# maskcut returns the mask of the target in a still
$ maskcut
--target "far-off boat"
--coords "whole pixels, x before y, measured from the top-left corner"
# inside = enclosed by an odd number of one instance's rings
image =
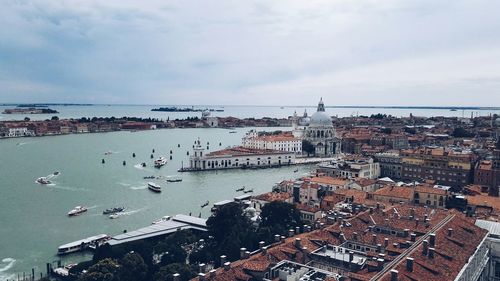
[[[161,186],[157,184],[152,182],[148,182],[148,189],[154,192],[160,193],[161,191]]]
[[[109,208],[103,211],[103,215],[114,214],[120,212],[121,212],[126,208],[122,207],[112,207],[114,208]]]
[[[41,178],[37,178],[36,182],[40,184],[47,185],[45,184],[49,184],[52,182],[45,177],[39,177]]]
[[[85,212],[87,212],[87,208],[82,206],[76,206],[75,208],[68,212],[68,216],[76,216],[81,214]]]
[[[159,157],[159,158],[155,160],[154,165],[156,168],[160,168],[166,164],[167,162],[166,158],[164,157]]]

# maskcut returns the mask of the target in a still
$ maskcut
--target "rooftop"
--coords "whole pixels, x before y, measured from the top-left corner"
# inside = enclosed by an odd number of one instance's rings
[[[248,148],[239,146],[237,147],[229,148],[217,151],[216,151],[206,154],[207,157],[224,157],[245,156],[259,155],[282,154],[290,154],[289,152],[267,149],[258,149]]]

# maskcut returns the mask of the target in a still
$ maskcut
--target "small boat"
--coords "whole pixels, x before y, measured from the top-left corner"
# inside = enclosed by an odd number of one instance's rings
[[[167,161],[165,157],[161,157],[157,159],[154,162],[154,166],[157,168],[159,168],[163,166],[167,163]]]
[[[182,182],[182,178],[178,177],[170,177],[165,180],[168,182],[172,182],[170,183],[177,182]]]
[[[47,184],[51,184],[51,181],[49,180],[45,177],[41,177],[37,179],[36,182],[40,184],[46,185]]]
[[[105,155],[110,155],[114,152],[110,151],[108,151],[103,154]]]
[[[142,167],[146,167],[146,163],[144,162],[142,163],[141,164]]]
[[[235,131],[231,131],[228,133],[238,133]]]
[[[59,175],[61,173],[58,171],[56,171],[52,174],[55,176]]]
[[[152,176],[154,175],[150,176],[144,176],[143,179],[156,179],[156,176]]]
[[[207,200],[203,205],[202,203],[201,208],[203,208],[209,205],[209,201]]]
[[[112,207],[114,208],[109,208],[103,211],[103,215],[113,214],[124,211],[126,209],[123,207]]]
[[[172,218],[169,216],[164,216],[160,219],[156,220],[152,222],[152,224],[156,224],[168,221]]]
[[[120,215],[118,213],[114,213],[110,215],[109,216],[110,219],[115,219],[119,218]]]
[[[294,173],[297,173],[298,171],[298,169],[296,169],[295,168]]]
[[[149,189],[154,192],[159,192],[157,193],[161,192],[161,186],[152,182],[148,182],[148,189]]]
[[[74,209],[68,212],[68,216],[76,216],[81,214],[87,211],[87,208],[82,206],[76,206]]]
[[[236,192],[244,191],[245,190],[245,186],[244,186],[241,188],[236,189]]]
[[[243,191],[245,194],[248,193],[253,193],[253,189],[249,189],[251,190],[247,190]]]

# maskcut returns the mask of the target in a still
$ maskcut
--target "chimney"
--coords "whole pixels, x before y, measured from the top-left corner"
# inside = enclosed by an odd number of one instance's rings
[[[302,233],[300,231],[300,227],[296,226],[298,227],[295,227],[295,233],[297,234]]]
[[[416,233],[411,233],[410,238],[411,236],[411,241],[414,242],[416,241]]]
[[[394,269],[393,269],[390,271],[391,275],[391,281],[398,281],[398,271]]]
[[[435,248],[429,248],[428,255],[429,259],[433,259],[434,257]]]
[[[410,217],[415,217],[415,210],[416,209],[412,208],[410,210]]]
[[[371,214],[373,214],[373,207],[370,207],[369,212]]]
[[[291,228],[288,232],[288,236],[290,237],[294,236],[294,230],[292,229]]]
[[[344,242],[346,241],[345,234],[343,233],[341,233],[340,236],[341,241]]]
[[[259,244],[259,249],[262,251],[265,245],[265,242],[264,241],[260,241]]]
[[[261,251],[262,255],[266,255],[267,253],[267,247],[263,247]]]
[[[427,255],[429,246],[428,243],[427,239],[426,241],[425,239],[423,242],[423,249],[422,251],[423,255]]]
[[[319,225],[320,225],[320,229],[323,229],[325,225],[322,221]]]
[[[413,272],[414,259],[410,257],[409,257],[407,258],[406,259],[406,268],[408,272]]]
[[[246,254],[245,254],[247,250],[246,248],[240,248],[240,259],[244,259],[246,258]]]
[[[425,220],[425,226],[428,227],[429,227],[430,223],[429,224],[430,221],[427,217]]]
[[[281,241],[283,241],[287,238],[285,236],[281,236]]]
[[[436,235],[435,233],[431,233],[429,236],[429,242],[431,247],[434,247],[435,245],[435,241]]]
[[[209,277],[211,278],[215,277],[216,273],[216,269],[213,269],[209,271]]]
[[[448,228],[448,235],[450,238],[453,234],[453,229],[452,228]]]
[[[198,280],[203,281],[205,281],[205,274],[203,273],[199,273],[198,276]]]
[[[384,259],[380,258],[379,258],[377,260],[377,266],[380,271],[383,267],[384,261]]]
[[[382,252],[382,245],[380,244],[375,245],[377,246],[377,252]]]
[[[409,229],[404,229],[404,233],[403,231],[404,237],[408,237],[409,233]]]
[[[221,255],[220,258],[220,263],[222,267],[226,262],[226,256],[225,255]]]
[[[376,206],[377,211],[379,208],[380,210],[380,205],[377,201]]]
[[[274,235],[274,240],[275,242],[279,242],[280,240],[280,236],[281,235],[278,234]]]
[[[294,244],[296,248],[300,249],[301,247],[301,238],[297,238],[296,237],[295,242]]]
[[[358,233],[357,232],[353,232],[353,240],[356,241],[358,240]]]
[[[349,262],[352,262],[354,258],[354,252],[350,251],[349,254]]]
[[[389,243],[389,239],[387,238],[385,238],[384,241],[384,247],[387,248]]]
[[[372,244],[375,244],[373,245],[377,244],[377,235],[376,234],[372,234]]]
[[[250,257],[251,252],[247,250],[246,252],[245,250],[245,257],[248,258]]]
[[[180,274],[179,273],[175,273],[174,275],[173,273],[173,281],[180,281]]]
[[[225,262],[224,265],[224,270],[229,270],[230,268],[231,263],[229,262]]]
[[[199,266],[199,273],[205,273],[205,266],[207,266],[203,263],[200,263]]]
[[[307,225],[303,225],[303,232],[308,232],[308,226]]]

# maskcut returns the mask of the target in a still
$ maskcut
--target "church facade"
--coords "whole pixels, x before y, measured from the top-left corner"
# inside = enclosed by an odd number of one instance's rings
[[[337,135],[330,116],[325,111],[325,107],[322,98],[318,104],[317,111],[310,117],[307,116],[307,112],[305,112],[303,117],[299,118],[295,112],[292,122],[294,136],[295,136],[307,141],[313,145],[316,157],[333,157],[341,153],[341,140]]]

